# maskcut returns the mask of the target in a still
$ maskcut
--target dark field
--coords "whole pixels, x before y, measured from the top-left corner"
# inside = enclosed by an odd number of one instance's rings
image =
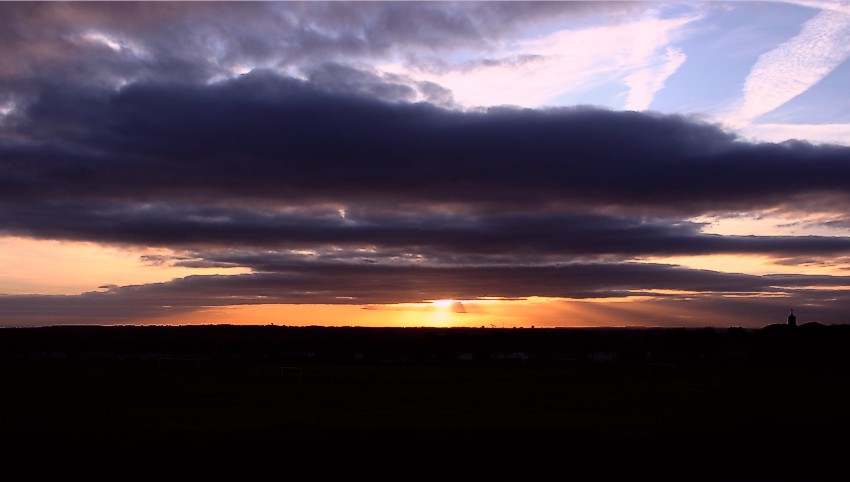
[[[280,364],[203,362],[197,370],[192,362],[171,362],[167,365],[132,363],[54,362],[4,363],[0,366],[5,386],[2,421],[5,429],[25,436],[30,442],[50,444],[53,436],[88,437],[112,432],[141,436],[165,433],[178,438],[223,434],[267,438],[340,432],[409,432],[435,436],[441,433],[512,432],[567,434],[607,437],[659,435],[680,436],[695,433],[718,435],[744,430],[827,431],[837,422],[847,426],[846,411],[850,397],[850,380],[845,373],[759,367],[696,367],[678,368],[616,367],[574,367],[570,368],[445,366],[360,366],[316,365],[303,368],[301,383],[294,373],[281,377]]]
[[[523,451],[594,447],[638,453],[705,451],[723,459],[748,454],[804,454],[842,448],[850,425],[850,381],[846,350],[836,352],[847,330],[821,327],[822,333],[804,343],[807,335],[775,333],[764,340],[765,332],[680,332],[672,338],[687,350],[657,360],[643,348],[652,347],[657,354],[671,335],[664,331],[598,332],[576,341],[577,331],[519,330],[441,331],[442,335],[421,341],[437,331],[350,331],[282,332],[282,340],[302,337],[294,346],[267,336],[252,338],[244,327],[188,329],[149,347],[142,336],[123,336],[133,330],[157,331],[153,328],[79,328],[70,339],[67,333],[0,330],[3,353],[0,369],[4,387],[0,415],[4,447],[58,447],[72,445],[123,447],[285,446],[295,444],[355,444],[370,441],[426,444],[432,447],[479,447]],[[449,357],[446,338],[464,333],[458,351],[474,345],[473,356]],[[621,355],[600,363],[592,361],[600,342],[609,340],[610,353],[645,353],[642,357]],[[525,358],[501,359],[490,348],[522,345]],[[229,345],[211,344],[202,330],[227,331]],[[292,348],[304,344],[319,348],[324,338],[333,350],[301,352]],[[360,349],[346,362],[352,335]],[[727,335],[745,337],[731,352]],[[559,356],[552,346],[570,346],[569,357]],[[389,346],[393,347],[391,359],[378,356]],[[841,445],[829,445],[835,436]]]

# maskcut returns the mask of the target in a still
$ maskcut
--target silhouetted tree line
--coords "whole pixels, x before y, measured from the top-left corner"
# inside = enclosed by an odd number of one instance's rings
[[[181,326],[63,326],[32,328],[9,328],[0,330],[0,359],[23,359],[149,361],[172,357],[192,357],[205,360],[252,361],[297,361],[302,363],[463,364],[519,364],[552,365],[578,364],[729,363],[745,361],[779,363],[850,363],[850,325],[826,325],[808,323],[801,326],[771,325],[761,329],[669,328],[585,328],[509,329],[487,328],[402,328],[251,326],[223,325]]]

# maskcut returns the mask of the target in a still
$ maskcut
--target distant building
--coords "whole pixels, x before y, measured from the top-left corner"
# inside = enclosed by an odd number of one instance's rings
[[[788,316],[788,325],[791,326],[796,326],[796,317],[793,311],[793,309],[791,309],[790,313]]]

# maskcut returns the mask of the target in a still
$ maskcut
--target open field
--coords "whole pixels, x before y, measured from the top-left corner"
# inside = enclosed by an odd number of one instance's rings
[[[222,359],[209,357],[163,356],[156,359],[87,359],[79,356],[66,359],[5,359],[0,364],[4,390],[0,410],[4,447],[75,445],[121,447],[285,446],[292,444],[356,444],[375,440],[393,444],[415,443],[443,447],[475,446],[517,451],[584,447],[640,451],[687,451],[710,445],[723,454],[823,450],[833,436],[843,437],[850,427],[850,379],[845,361],[832,359],[828,362],[790,363],[775,359],[720,360],[660,363],[529,363],[454,363],[428,361],[391,364],[384,363]]]
[[[197,371],[194,364],[86,363],[38,362],[24,365],[1,363],[0,372],[6,386],[2,413],[4,429],[37,436],[42,443],[51,441],[40,437],[73,432],[86,436],[102,432],[169,433],[178,437],[215,432],[276,437],[338,431],[388,432],[409,431],[424,433],[493,431],[546,432],[608,436],[702,433],[710,434],[744,430],[822,430],[847,421],[845,412],[850,396],[850,381],[843,373],[792,369],[780,371],[763,367],[688,367],[684,368],[608,367],[552,368],[450,366],[357,366],[319,365],[304,367],[302,380],[282,378],[279,363],[202,363]]]

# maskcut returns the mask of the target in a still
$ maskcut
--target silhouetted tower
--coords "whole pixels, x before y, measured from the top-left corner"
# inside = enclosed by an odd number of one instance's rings
[[[796,317],[793,311],[793,309],[791,309],[790,313],[788,316],[788,325],[794,327],[792,326],[796,326]]]

